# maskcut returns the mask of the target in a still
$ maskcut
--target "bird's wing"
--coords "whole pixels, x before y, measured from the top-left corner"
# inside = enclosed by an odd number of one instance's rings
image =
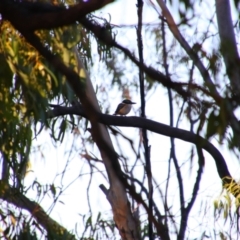
[[[121,109],[123,108],[125,104],[121,103],[120,103],[117,108],[115,112],[116,115],[120,110]]]

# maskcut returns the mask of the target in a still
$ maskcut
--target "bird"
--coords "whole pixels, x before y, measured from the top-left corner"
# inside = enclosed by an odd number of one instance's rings
[[[136,103],[129,100],[130,99],[126,99],[122,101],[118,106],[114,114],[112,115],[126,115],[130,112],[132,105],[132,104],[136,104]]]

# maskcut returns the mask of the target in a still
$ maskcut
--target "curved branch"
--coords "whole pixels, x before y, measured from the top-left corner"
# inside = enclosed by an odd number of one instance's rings
[[[60,6],[55,6],[51,4],[45,3],[35,2],[37,3],[24,1],[22,2],[17,2],[13,0],[0,0],[0,12],[4,19],[8,19],[16,28],[21,29],[25,29],[25,31],[33,31],[39,29],[50,29],[72,24],[88,14],[94,11],[99,9],[113,1],[114,0],[97,0],[81,1],[77,4],[68,8]]]
[[[158,71],[151,67],[148,67],[146,64],[142,63],[126,48],[117,43],[113,37],[112,37],[107,29],[97,24],[92,22],[86,18],[81,18],[80,22],[83,26],[92,32],[93,32],[96,37],[107,45],[111,47],[114,47],[120,50],[127,56],[131,59],[133,63],[134,63],[148,75],[152,79],[157,81],[163,85],[163,86],[168,87],[174,90],[179,94],[185,99],[191,97],[191,94],[183,89],[181,84],[177,84],[179,83],[173,81],[168,77],[159,71]]]
[[[183,88],[184,83],[175,82],[169,77],[151,67],[146,65],[145,63],[141,64],[139,60],[126,48],[117,43],[113,37],[109,34],[108,30],[101,26],[96,24],[85,18],[84,18],[80,20],[80,23],[85,27],[92,32],[93,32],[96,37],[107,45],[111,47],[114,47],[120,50],[127,56],[131,59],[133,63],[134,63],[141,69],[151,78],[156,81],[160,83],[164,86],[168,88],[172,89],[182,96],[184,100],[186,100],[190,97],[192,97],[191,92],[187,91]],[[209,91],[203,88],[198,86],[195,84],[191,84],[191,86],[198,89],[202,91],[209,96],[211,96],[218,104],[221,103],[222,99],[220,95],[215,91],[213,91],[211,87],[209,87]],[[202,70],[203,76],[208,73],[206,69],[202,65]],[[210,80],[208,86],[213,86],[211,81]],[[196,57],[198,58],[197,54]]]
[[[202,137],[194,133],[181,129],[173,127],[151,120],[139,117],[120,117],[104,114],[98,114],[98,118],[97,121],[106,125],[111,125],[127,127],[132,127],[143,128],[148,130],[165,136],[170,137],[176,138],[187,142],[192,143],[205,150],[212,156],[216,164],[217,169],[219,177],[224,181],[228,181],[224,178],[228,177],[232,178],[227,166],[225,160],[222,155],[214,145]],[[64,115],[71,114],[79,115],[85,117],[87,117],[83,109],[79,103],[79,106],[67,107],[58,106],[48,112],[48,117],[51,118]]]
[[[4,19],[8,20],[21,32],[31,32],[38,29],[50,29],[72,24],[78,21],[95,34],[95,36],[109,46],[115,47],[121,50],[125,54],[141,69],[151,78],[159,82],[164,86],[173,89],[185,99],[191,96],[190,92],[186,91],[182,88],[182,84],[173,81],[162,73],[153,68],[140,63],[140,62],[130,51],[119,44],[113,39],[108,30],[103,27],[92,22],[85,18],[87,14],[100,8],[113,1],[111,0],[95,0],[85,1],[67,9],[63,7],[42,3],[17,2],[12,0],[2,0],[0,3],[0,12]],[[213,94],[203,89],[206,94],[210,94],[219,104],[221,97],[217,94]]]

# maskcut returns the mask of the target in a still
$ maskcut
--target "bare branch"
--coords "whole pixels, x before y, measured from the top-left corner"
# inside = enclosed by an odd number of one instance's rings
[[[144,62],[143,53],[142,30],[142,20],[143,4],[143,0],[138,0],[137,4],[138,25],[136,30],[137,34],[138,52],[140,64],[139,71],[139,77],[141,105],[141,117],[146,118],[145,111],[145,104],[146,106],[145,97],[145,93],[144,88],[145,90],[144,81],[144,75],[143,66]],[[150,156],[150,148],[148,140],[147,131],[146,129],[142,129],[143,143],[144,148],[145,164],[145,168],[147,176],[148,181],[149,195],[148,193],[149,207],[149,211],[151,211],[152,213],[153,207],[153,193],[152,174]],[[149,218],[148,229],[149,240],[153,240],[154,239],[153,232],[153,228],[151,222]]]
[[[169,78],[159,71],[158,71],[151,67],[146,66],[145,63],[141,64],[139,60],[126,48],[117,43],[115,40],[109,33],[105,28],[92,22],[85,18],[84,18],[80,21],[88,30],[92,31],[97,38],[105,43],[106,45],[114,47],[121,50],[127,56],[140,68],[151,78],[154,80],[158,81],[160,83],[164,86],[168,87],[174,90],[178,93],[185,99],[192,96],[188,92],[183,89],[182,86],[175,82],[174,82]]]
[[[173,18],[164,1],[162,0],[157,0],[158,3],[162,10],[163,15],[166,19],[168,26],[172,33],[193,61],[199,70],[202,76],[204,81],[205,81],[210,92],[219,97],[220,96],[216,89],[214,84],[207,70],[201,61],[198,56],[189,45],[180,32]]]
[[[165,136],[170,137],[176,138],[187,142],[192,143],[205,150],[212,156],[216,164],[217,170],[220,178],[224,181],[229,181],[223,178],[229,177],[232,178],[227,166],[225,160],[222,155],[215,146],[208,141],[202,137],[192,132],[185,130],[173,127],[151,120],[139,117],[120,117],[104,114],[99,114],[96,120],[106,125],[110,125],[127,127],[131,127],[144,128],[148,130]],[[62,107],[60,106],[52,110],[48,113],[50,117],[55,117],[64,115],[69,114],[74,114],[78,115],[85,116],[83,108],[79,107]]]
[[[192,197],[186,208],[183,206],[184,208],[183,215],[182,215],[180,227],[178,236],[178,240],[183,240],[186,232],[186,230],[188,218],[189,215],[193,205],[197,197],[197,193],[199,189],[201,179],[203,170],[204,156],[201,148],[197,146],[198,157],[199,167],[197,174],[196,180],[193,188]]]
[[[88,14],[98,9],[99,9],[113,1],[114,0],[97,0],[81,1],[77,4],[66,9],[66,8],[59,6],[55,6],[50,4],[37,2],[17,2],[13,0],[0,0],[0,13],[2,14],[3,18],[8,20],[18,29],[25,29],[25,31],[33,31],[39,29],[50,29],[72,24]]]

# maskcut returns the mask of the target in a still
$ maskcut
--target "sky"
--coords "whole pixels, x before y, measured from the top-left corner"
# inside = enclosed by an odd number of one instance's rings
[[[64,186],[72,182],[66,189],[52,209],[52,197],[49,193],[47,198],[41,199],[40,203],[47,212],[51,212],[51,216],[61,224],[69,229],[74,229],[75,223],[79,223],[79,228],[83,227],[81,224],[81,215],[89,214],[86,190],[90,177],[88,163],[81,156],[84,145],[81,136],[89,135],[89,132],[80,132],[80,135],[66,134],[63,144],[58,143],[53,146],[51,138],[47,130],[35,139],[31,159],[32,171],[26,176],[25,183],[30,185],[35,178],[41,183],[49,184],[54,181],[60,185]],[[170,147],[170,140],[166,137],[148,132],[149,140],[151,147],[152,168],[153,174],[159,182],[160,186],[164,186],[167,175],[167,171]],[[200,207],[207,200],[210,206],[205,207],[206,212],[201,214],[212,215],[208,211],[213,201],[218,198],[221,193],[221,185],[220,180],[216,172],[215,164],[212,158],[208,153],[204,152],[206,164],[204,169],[204,173],[200,191],[201,197],[195,204]],[[121,0],[109,5],[97,13],[101,16],[108,17],[111,13],[111,23],[117,25],[136,24],[137,20],[136,7],[136,1]],[[155,90],[151,90],[147,97],[146,114],[148,118],[162,123],[169,124],[169,114],[167,94],[165,90],[159,87]],[[112,219],[111,207],[102,191],[98,188],[99,184],[103,184],[108,188],[108,182],[95,169],[89,189],[92,213],[96,216],[100,210],[106,218]],[[229,153],[226,147],[218,145],[216,138],[211,141],[221,152],[226,159],[231,159],[231,161],[227,161],[229,169],[233,177],[239,178],[239,168],[238,159],[233,154]],[[189,171],[191,165],[187,163],[183,170],[185,192],[187,197],[191,198],[191,185],[196,175],[197,165],[195,161],[192,166],[192,171]],[[127,46],[134,46],[134,41],[136,40],[135,29],[127,31],[119,29],[117,38],[122,45]],[[190,144],[179,140],[175,140],[177,156],[181,162],[185,162],[190,156]],[[173,207],[173,213],[179,215],[179,206],[176,200],[178,188],[174,179],[169,186],[169,200]],[[118,103],[122,101],[122,92],[115,87],[109,93],[108,98],[111,111],[114,112]],[[143,17],[143,23],[158,23],[158,14],[145,3]],[[200,234],[193,227],[200,225],[198,217],[199,211],[192,216],[190,226],[191,236],[197,236]],[[123,80],[127,82],[137,78],[138,76],[136,71],[131,71],[131,66],[126,60],[126,75]],[[139,115],[140,101],[140,96],[138,92],[131,95],[133,101],[137,103],[129,115]],[[131,138],[135,136],[137,146],[139,135],[139,129],[120,128],[122,132]],[[155,65],[158,56],[149,56],[148,48],[144,47],[144,56],[146,56],[146,63],[150,65]],[[92,79],[95,86],[102,83],[102,78],[97,74],[91,74]],[[131,154],[131,150],[126,142],[120,141],[122,148]],[[141,176],[143,168],[142,163],[138,162],[136,174]],[[97,154],[97,148],[94,144],[92,147],[87,146],[89,153]],[[180,128],[189,129],[188,123],[182,118]],[[161,202],[158,192],[155,191],[154,199],[157,203]],[[143,34],[143,39],[150,48],[152,44],[147,42],[148,38],[148,34]],[[207,217],[205,224],[201,222],[203,230],[208,225],[210,220]],[[102,68],[100,63],[95,66],[95,73],[97,73]],[[29,192],[28,196],[33,199],[36,197],[34,192]],[[65,176],[62,180],[61,173],[67,165]],[[179,108],[175,105],[175,122]],[[206,6],[206,15],[208,10],[206,2],[202,4]],[[110,81],[106,75],[106,82]],[[103,166],[100,170],[105,172]],[[116,147],[118,144],[113,140]],[[172,176],[176,175],[173,170]],[[173,16],[177,18],[174,14],[173,8]],[[182,76],[185,74],[184,69]]]

